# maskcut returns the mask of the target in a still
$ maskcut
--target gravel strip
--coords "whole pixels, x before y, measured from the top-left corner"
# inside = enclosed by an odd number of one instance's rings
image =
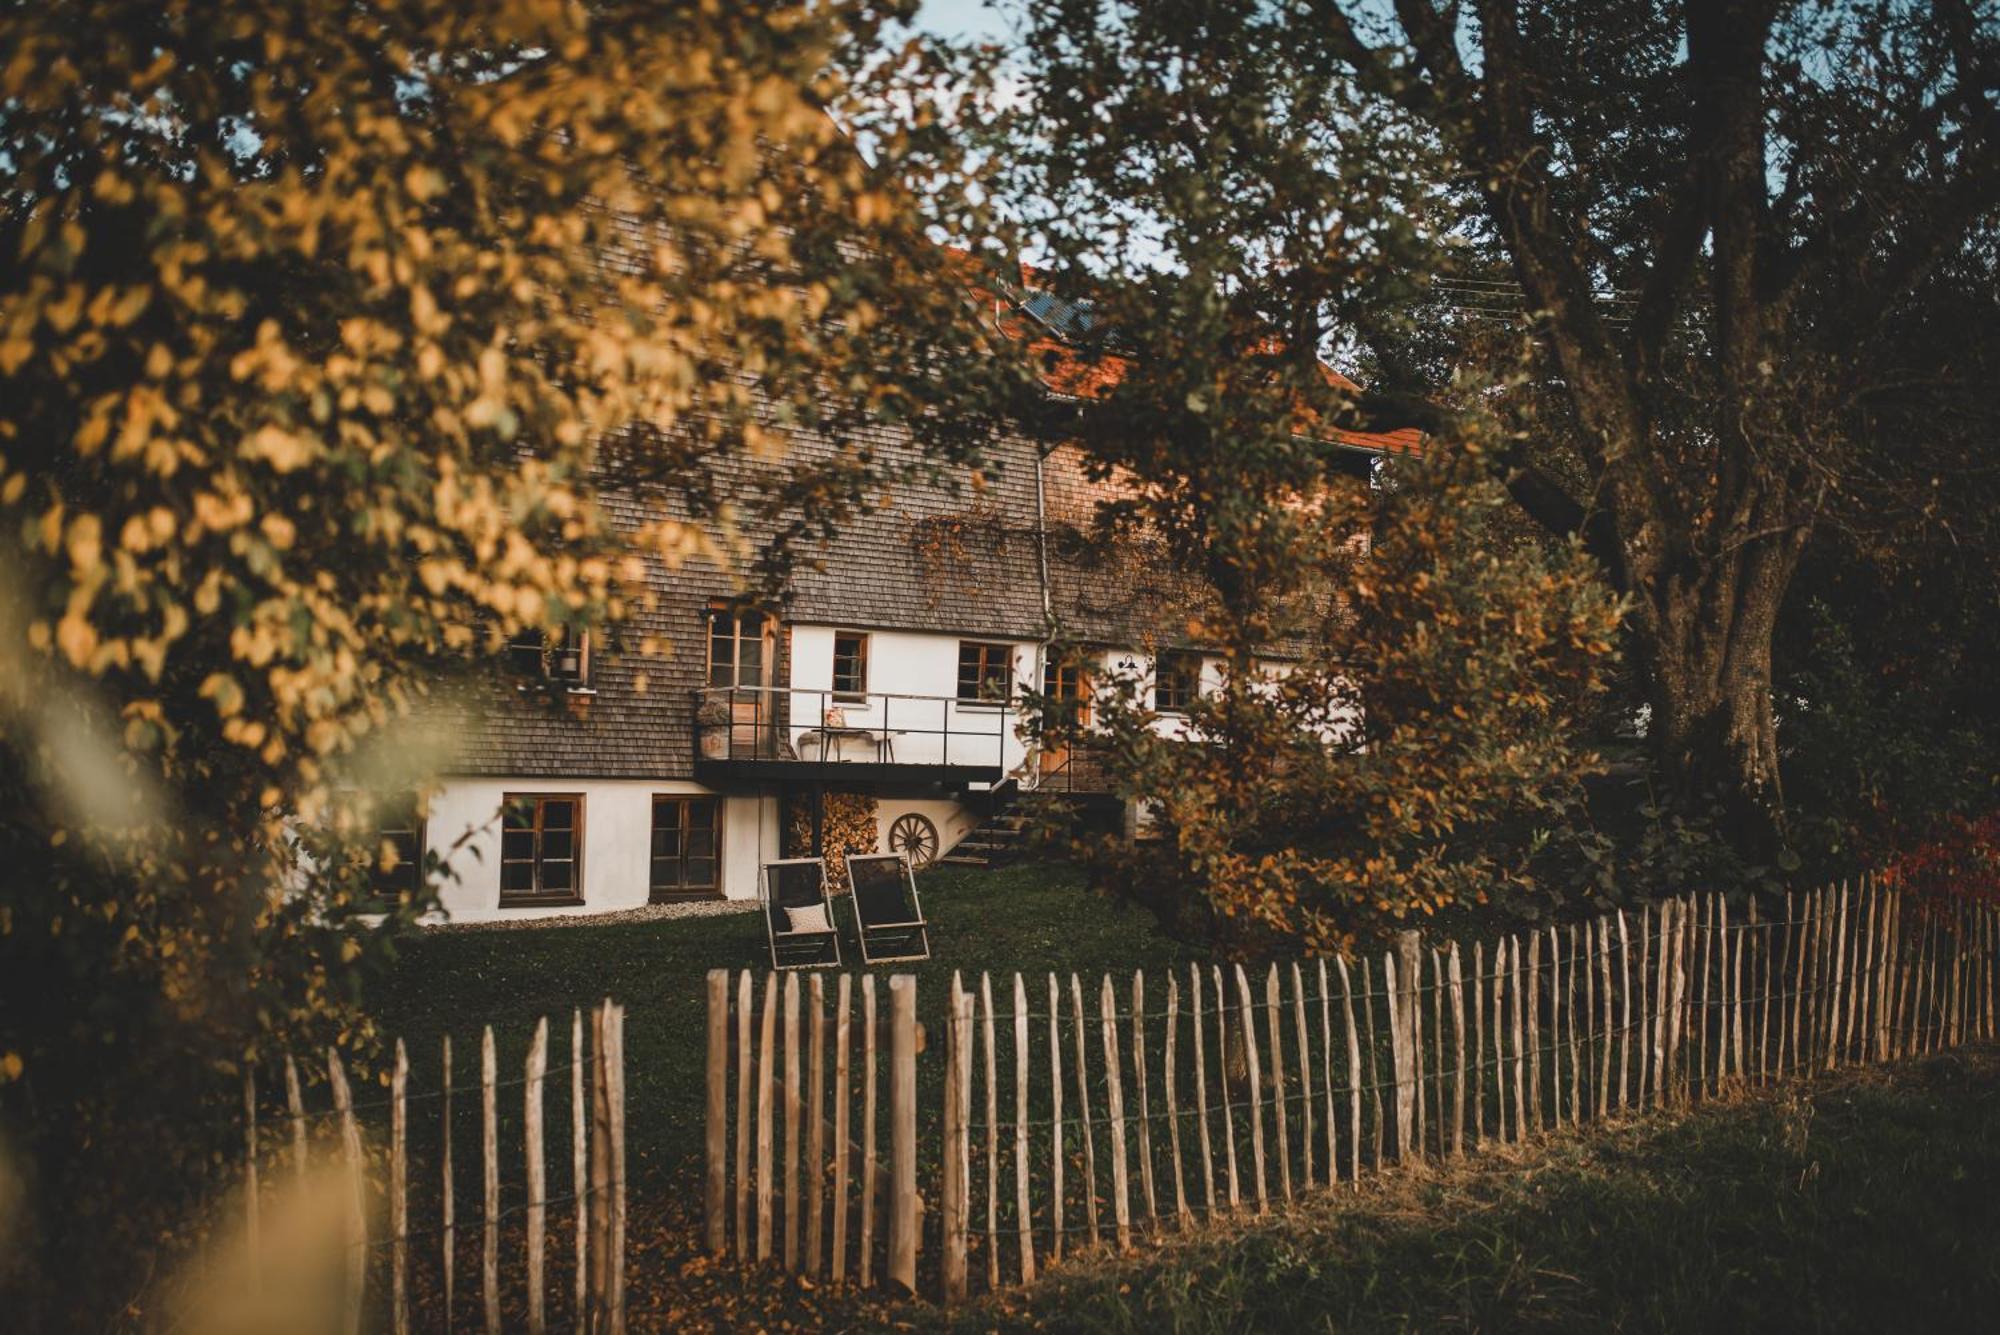
[[[537,929],[556,927],[590,927],[682,918],[702,918],[758,911],[760,901],[752,900],[711,900],[645,905],[629,909],[604,912],[555,914],[474,922],[442,922],[423,925],[426,933],[451,933]]]

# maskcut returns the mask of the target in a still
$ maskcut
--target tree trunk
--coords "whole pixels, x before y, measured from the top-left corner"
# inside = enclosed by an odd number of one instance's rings
[[[1666,589],[1646,611],[1654,613],[1655,634],[1641,639],[1649,653],[1651,720],[1649,730],[1655,755],[1677,798],[1689,811],[1719,803],[1734,844],[1752,858],[1775,858],[1784,837],[1784,811],[1772,686],[1772,648],[1775,625],[1803,540],[1801,533],[1790,533],[1747,545],[1734,557],[1713,562],[1696,579],[1664,581]]]

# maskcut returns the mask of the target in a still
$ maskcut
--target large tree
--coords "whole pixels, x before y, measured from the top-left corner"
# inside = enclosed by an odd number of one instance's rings
[[[703,555],[750,574],[760,557],[740,536],[836,523],[890,466],[850,425],[899,419],[940,459],[973,451],[992,418],[951,406],[994,403],[1004,373],[925,230],[977,220],[932,103],[941,68],[885,41],[897,5],[662,6],[624,2],[132,3],[9,6],[0,26],[0,772],[0,1213],[13,1215],[0,1274],[35,1291],[6,1305],[10,1319],[105,1323],[129,1299],[219,1121],[196,1115],[236,1072],[293,1044],[368,1043],[356,978],[433,899],[427,888],[379,894],[368,790],[419,783],[436,757],[410,745],[412,711],[440,679],[488,672],[511,636],[613,629],[644,590],[643,563]],[[607,476],[637,489],[615,512],[598,501]]]
[[[1921,390],[1896,347],[1899,328],[1922,318],[1928,277],[1976,243],[2000,199],[2000,28],[1960,0],[1822,5],[1704,0],[1675,4],[1395,2],[1392,17],[1381,8],[1312,0],[1291,8],[1301,60],[1329,62],[1411,117],[1447,151],[1510,281],[1460,289],[1518,298],[1538,344],[1537,375],[1562,401],[1560,420],[1522,422],[1516,447],[1495,455],[1516,498],[1549,529],[1582,535],[1634,607],[1630,623],[1646,685],[1649,735],[1665,772],[1683,796],[1722,795],[1747,845],[1769,847],[1784,818],[1773,697],[1773,639],[1788,590],[1817,525],[1843,490],[1863,486],[1869,455],[1902,446],[1880,430],[1879,396]],[[1549,457],[1560,452],[1581,461],[1571,486]]]
[[[1145,812],[1145,830],[1083,841],[1098,883],[1148,906],[1172,931],[1242,952],[1278,943],[1328,952],[1385,927],[1502,896],[1527,882],[1533,835],[1593,764],[1573,725],[1610,657],[1617,607],[1577,549],[1491,542],[1502,494],[1484,461],[1502,441],[1471,411],[1422,460],[1375,466],[1360,448],[1408,450],[1414,438],[1360,440],[1337,428],[1356,392],[1324,359],[1344,313],[1392,304],[1435,243],[1426,232],[1436,202],[1434,149],[1328,72],[1297,61],[1288,15],[1267,5],[1093,5],[1051,0],[1030,6],[1021,51],[1035,90],[1006,120],[1015,208],[1038,249],[1034,281],[1070,303],[1049,339],[1061,400],[1048,428],[1080,444],[1099,477],[1119,479],[1090,539],[1109,561],[1166,561],[1185,577],[1184,622],[1158,628],[1160,649],[1196,646],[1212,658],[1210,689],[1164,720],[1143,680],[1104,680],[1083,734],[1061,701],[1040,701],[1045,740],[1100,747],[1116,788]]]

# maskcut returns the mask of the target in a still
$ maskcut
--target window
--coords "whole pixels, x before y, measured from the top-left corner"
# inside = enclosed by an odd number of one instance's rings
[[[1042,688],[1052,718],[1071,725],[1088,723],[1089,676],[1083,665],[1051,658],[1045,662]]]
[[[1202,661],[1200,655],[1186,652],[1163,652],[1156,661],[1154,679],[1155,709],[1162,713],[1185,713],[1199,695]]]
[[[1005,643],[960,641],[957,680],[957,699],[963,702],[1002,703],[1012,698],[1012,667],[1013,645]]]
[[[378,799],[374,814],[376,840],[370,850],[371,866],[370,884],[379,895],[392,899],[405,894],[413,896],[421,890],[424,841],[423,806],[417,793],[404,793]]]
[[[511,794],[504,798],[500,893],[502,903],[541,901],[581,903],[580,872],[583,804],[580,796]]]
[[[708,684],[712,687],[760,687],[766,685],[766,637],[768,618],[761,613],[720,609],[712,610],[710,619]]]
[[[660,795],[653,798],[649,884],[651,897],[655,902],[679,898],[712,896],[719,892],[719,800],[713,797]]]
[[[845,700],[865,699],[867,689],[869,636],[858,632],[836,632],[834,639],[832,680],[832,688],[836,697]]]
[[[519,675],[564,683],[574,688],[587,686],[589,671],[589,632],[578,632],[572,644],[566,632],[558,631],[552,635],[539,629],[530,629],[516,636],[508,645],[507,654],[510,665]]]

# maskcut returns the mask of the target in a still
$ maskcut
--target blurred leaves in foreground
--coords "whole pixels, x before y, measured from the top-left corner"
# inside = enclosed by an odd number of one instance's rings
[[[89,1301],[114,1308],[208,1150],[197,1112],[232,1070],[288,1043],[370,1043],[357,988],[430,894],[382,891],[372,807],[379,795],[419,786],[446,753],[417,726],[426,698],[457,679],[480,680],[512,636],[596,633],[617,652],[665,653],[671,646],[619,639],[654,570],[697,559],[768,580],[796,538],[822,530],[868,499],[890,469],[974,456],[1011,373],[938,265],[936,239],[979,232],[983,210],[937,108],[980,91],[977,61],[895,42],[896,4],[669,6],[625,0],[192,5],[131,2],[10,8],[0,30],[0,683],[0,860],[0,1124],[22,1156],[33,1236],[0,1263],[0,1287],[117,1254],[136,1269],[97,1277]],[[855,430],[866,422],[908,433],[900,461]]]

